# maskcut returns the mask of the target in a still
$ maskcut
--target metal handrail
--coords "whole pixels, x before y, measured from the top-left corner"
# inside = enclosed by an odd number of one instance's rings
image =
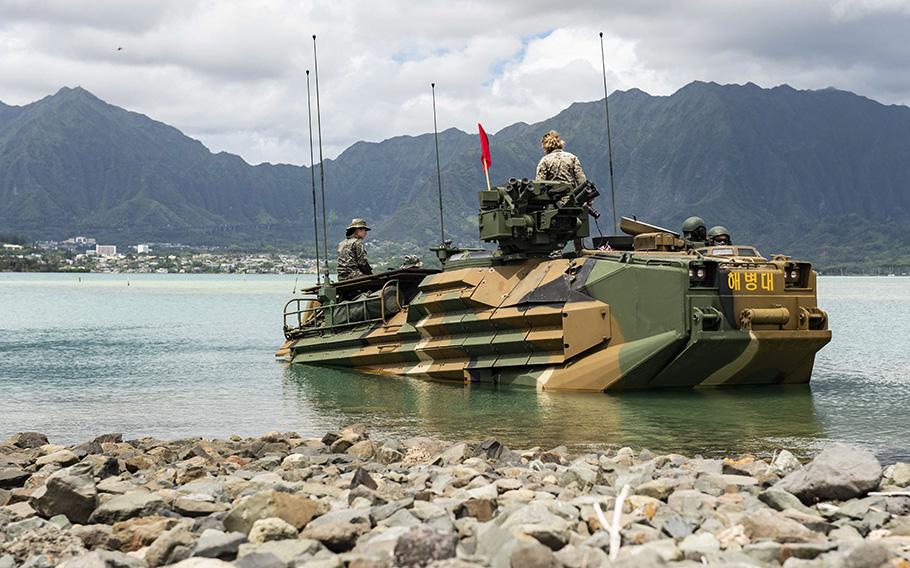
[[[290,335],[292,331],[304,331],[305,324],[311,322],[317,322],[320,315],[327,309],[333,310],[341,308],[345,310],[348,321],[339,324],[333,323],[329,325],[313,326],[313,329],[328,330],[357,326],[370,323],[381,322],[388,325],[388,320],[386,316],[384,291],[391,285],[395,283],[395,297],[397,305],[401,308],[400,288],[397,279],[390,279],[380,289],[379,299],[380,305],[380,317],[355,321],[350,321],[352,306],[359,304],[363,306],[364,314],[368,313],[367,303],[376,299],[369,297],[334,304],[313,306],[300,309],[300,302],[315,300],[315,298],[294,298],[285,304],[284,321],[285,337]],[[288,316],[296,315],[298,326],[294,328],[289,327],[287,323]],[[287,307],[296,302],[297,309],[289,311]],[[304,314],[312,314],[305,317]]]
[[[310,302],[314,301],[318,302],[318,298],[314,297],[306,297],[302,298],[293,298],[286,303],[284,309],[284,321],[283,321],[285,330],[294,329],[288,326],[288,316],[295,315],[297,316],[297,328],[302,328],[306,322],[310,321],[310,318],[303,319],[302,314],[309,312],[309,313],[313,313],[317,310],[322,308],[321,303],[317,306],[301,309],[300,304],[305,301]],[[296,304],[296,310],[290,310],[288,309],[291,304]]]

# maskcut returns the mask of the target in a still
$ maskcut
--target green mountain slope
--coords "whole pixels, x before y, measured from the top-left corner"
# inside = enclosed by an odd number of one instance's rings
[[[673,227],[693,213],[729,227],[739,242],[750,241],[766,249],[814,258],[829,266],[860,260],[900,264],[910,248],[910,108],[884,105],[854,94],[831,89],[814,91],[694,82],[670,96],[652,96],[636,89],[611,95],[618,212]],[[300,244],[311,239],[310,170],[291,165],[249,165],[236,155],[211,153],[199,142],[158,121],[105,103],[81,88],[66,89],[22,108],[0,104],[0,228],[35,238],[64,238],[78,231],[112,241],[168,240],[197,244]],[[325,166],[327,202],[333,243],[350,217],[367,217],[376,228],[375,238],[430,246],[439,240],[433,134],[397,137],[378,143],[357,142]],[[568,142],[567,149],[578,155],[590,179],[601,189],[602,230],[610,231],[609,181],[603,100],[575,104],[541,123],[512,125],[491,136],[494,184],[512,177],[531,177],[540,156],[538,141],[545,131],[556,128]],[[459,242],[476,245],[476,191],[485,185],[476,136],[450,128],[440,134],[447,234]]]

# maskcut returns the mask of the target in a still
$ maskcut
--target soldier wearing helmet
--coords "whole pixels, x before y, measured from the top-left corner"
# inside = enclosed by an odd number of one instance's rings
[[[548,180],[567,182],[576,187],[586,182],[586,178],[579,161],[575,155],[563,150],[565,143],[556,131],[551,130],[542,137],[541,144],[545,154],[538,163],[536,174],[536,181],[550,181]]]
[[[689,246],[695,247],[704,246],[707,242],[707,237],[706,226],[704,220],[697,216],[691,216],[684,221],[682,228],[683,238]]]
[[[707,233],[708,244],[712,246],[721,245],[730,245],[732,242],[729,232],[726,227],[717,225],[711,228]]]
[[[337,269],[339,281],[344,281],[372,274],[372,269],[367,257],[363,241],[370,229],[364,219],[354,218],[346,231],[346,239],[340,242],[338,246],[338,256]]]

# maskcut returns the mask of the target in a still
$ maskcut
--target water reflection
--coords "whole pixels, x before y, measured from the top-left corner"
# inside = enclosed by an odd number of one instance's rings
[[[450,439],[476,439],[495,437],[514,447],[566,445],[575,448],[597,445],[645,447],[658,451],[699,452],[705,454],[739,452],[769,453],[783,446],[807,453],[825,436],[815,411],[811,391],[806,386],[704,391],[658,391],[595,395],[580,393],[539,393],[529,390],[481,385],[463,385],[357,374],[349,371],[293,365],[284,369],[284,395],[302,410],[316,411],[323,422],[337,428],[343,422],[364,421],[375,429],[398,437],[426,435]]]

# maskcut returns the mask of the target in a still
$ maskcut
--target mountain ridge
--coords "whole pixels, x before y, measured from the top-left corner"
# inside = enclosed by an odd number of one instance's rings
[[[910,215],[910,110],[837,89],[797,90],[785,84],[766,89],[754,84],[725,85],[697,80],[668,95],[651,95],[635,88],[610,94],[618,211],[672,227],[691,214],[698,214],[761,246],[826,257],[836,263],[848,257],[859,236],[838,226],[842,221],[863,229],[875,242],[889,237],[881,227],[900,232],[897,251],[904,255]],[[310,168],[291,164],[249,164],[239,155],[213,151],[169,125],[107,103],[81,87],[67,88],[21,107],[0,104],[0,227],[34,238],[63,238],[79,231],[115,241],[165,240],[201,244],[262,243],[282,246],[310,242],[312,216]],[[337,236],[351,217],[365,217],[375,226],[374,237],[421,247],[438,242],[435,154],[432,133],[395,136],[379,142],[357,141],[325,165],[327,208],[331,233]],[[611,223],[603,100],[576,102],[542,122],[509,124],[490,136],[493,153],[491,180],[500,183],[510,177],[531,177],[540,154],[538,142],[543,131],[557,129],[604,196],[599,204],[604,229]],[[476,243],[476,191],[486,184],[479,164],[477,136],[451,127],[439,133],[447,234],[459,242]]]

